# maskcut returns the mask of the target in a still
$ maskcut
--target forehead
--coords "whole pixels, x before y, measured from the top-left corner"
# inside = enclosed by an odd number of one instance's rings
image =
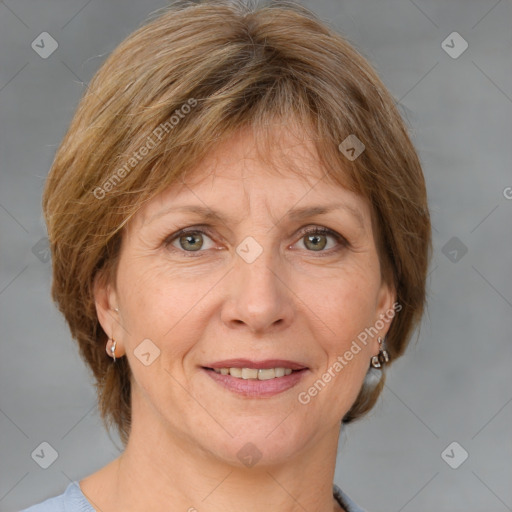
[[[337,201],[356,211],[364,224],[370,210],[363,197],[336,183],[321,164],[313,141],[302,132],[290,129],[283,125],[277,125],[268,132],[267,140],[262,140],[249,128],[240,130],[217,146],[197,165],[191,169],[176,182],[145,205],[136,215],[138,221],[144,225],[165,212],[168,208],[192,204],[200,207],[227,210],[239,210],[239,216],[243,216],[254,206],[262,205],[275,220],[292,207],[298,208],[313,204],[320,205]]]
[[[304,131],[300,131],[295,127],[289,127],[276,123],[263,132],[256,132],[249,127],[242,128],[217,146],[204,160],[189,171],[184,179],[188,186],[192,186],[206,179],[220,177],[227,179],[247,180],[253,178],[273,178],[280,177],[287,180],[302,181],[303,185],[310,187],[326,173],[321,167],[313,142]]]

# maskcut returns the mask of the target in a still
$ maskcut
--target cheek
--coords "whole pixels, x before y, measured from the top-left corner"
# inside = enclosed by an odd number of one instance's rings
[[[200,285],[197,281],[191,286],[180,278],[175,271],[171,270],[169,265],[162,264],[157,261],[148,261],[144,258],[127,258],[124,265],[120,269],[121,280],[119,285],[120,293],[126,303],[131,314],[130,321],[136,321],[151,328],[155,321],[159,325],[163,322],[168,323],[168,328],[172,328],[172,321],[183,316],[190,307],[190,304],[198,301],[200,297]]]
[[[313,300],[315,305],[314,310],[318,313],[318,317],[325,322],[329,329],[330,334],[329,338],[339,350],[343,350],[347,343],[354,339],[363,331],[375,323],[376,308],[378,297],[378,288],[379,284],[375,278],[372,271],[358,271],[357,269],[350,272],[346,272],[331,280],[323,290],[317,290]]]
[[[322,398],[333,404],[338,414],[344,414],[348,407],[356,398],[368,370],[372,353],[372,338],[366,334],[366,330],[373,326],[375,321],[378,284],[371,272],[353,271],[333,281],[329,289],[318,302],[318,316],[328,327],[326,336],[317,338],[323,345],[322,349],[326,356],[325,365],[319,372],[320,379],[328,389]]]
[[[158,358],[158,365],[167,368],[178,363],[194,344],[194,340],[199,334],[201,313],[207,303],[207,295],[218,279],[209,278],[193,279],[185,277],[182,273],[172,269],[169,264],[155,260],[151,262],[146,258],[126,258],[119,269],[118,289],[123,301],[124,343],[131,354],[143,340],[150,339],[160,350],[161,357]]]
[[[338,282],[335,290],[324,302],[337,305],[329,310],[332,324],[332,329],[335,333],[330,336],[330,343],[327,348],[328,354],[328,366],[326,370],[330,375],[322,374],[334,384],[330,386],[331,398],[343,411],[346,405],[353,403],[357,396],[369,367],[373,348],[372,328],[377,320],[377,306],[380,282],[377,278],[377,272],[362,270],[348,274]]]

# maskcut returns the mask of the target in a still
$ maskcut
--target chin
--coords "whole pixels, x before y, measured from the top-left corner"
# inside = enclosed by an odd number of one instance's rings
[[[258,468],[286,463],[302,452],[313,436],[308,436],[304,430],[304,425],[294,425],[291,421],[291,416],[286,419],[286,413],[279,417],[272,416],[264,420],[260,417],[255,423],[249,418],[241,418],[230,426],[228,430],[233,436],[232,438],[220,428],[215,436],[209,436],[198,442],[218,460],[237,467]],[[283,425],[288,422],[285,429]]]

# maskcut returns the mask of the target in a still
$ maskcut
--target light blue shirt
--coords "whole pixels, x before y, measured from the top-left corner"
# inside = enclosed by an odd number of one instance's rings
[[[96,512],[80,489],[78,481],[74,481],[69,484],[64,493],[58,496],[50,498],[40,503],[25,509],[19,512]],[[358,506],[335,484],[333,487],[333,495],[340,505],[348,512],[366,512]]]

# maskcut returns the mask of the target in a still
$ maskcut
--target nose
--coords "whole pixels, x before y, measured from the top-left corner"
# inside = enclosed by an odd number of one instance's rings
[[[247,329],[254,334],[262,334],[284,329],[291,324],[294,315],[293,296],[283,268],[269,250],[264,250],[255,260],[249,263],[237,254],[234,262],[234,266],[228,277],[230,282],[229,295],[223,306],[221,318],[230,328]]]

